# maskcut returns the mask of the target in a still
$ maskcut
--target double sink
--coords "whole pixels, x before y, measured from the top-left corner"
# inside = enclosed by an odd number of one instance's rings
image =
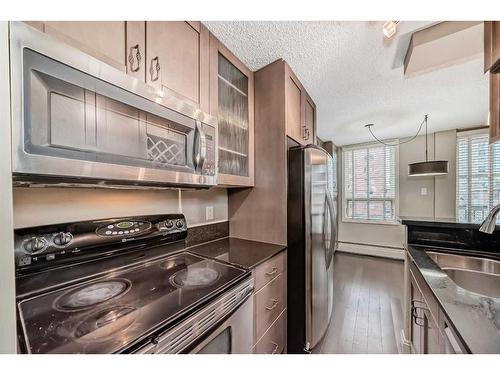
[[[426,250],[426,254],[460,287],[474,293],[494,298],[500,298],[500,261],[484,258],[462,255],[435,252]]]

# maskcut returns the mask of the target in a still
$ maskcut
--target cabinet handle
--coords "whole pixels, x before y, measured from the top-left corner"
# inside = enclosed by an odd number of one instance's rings
[[[310,132],[308,128],[306,127],[304,127],[303,130],[303,137],[301,137],[305,140],[308,140],[310,135]]]
[[[157,81],[159,78],[159,74],[161,67],[160,68],[159,57],[157,56],[151,60],[150,73],[152,83],[153,82]]]
[[[425,310],[429,310],[425,307],[420,306],[416,306],[414,305],[419,303],[424,305],[425,306],[427,305],[424,302],[416,300],[412,300],[411,303],[411,315],[415,324],[418,326],[423,327],[424,323],[419,322],[424,320],[425,319],[417,315],[417,309]]]
[[[279,301],[278,299],[271,299],[272,302],[273,300],[273,304],[270,306],[265,306],[266,309],[270,311],[274,310],[277,306]]]
[[[132,72],[136,72],[139,71],[140,67],[140,63],[142,58],[140,53],[139,44],[134,45],[136,46],[131,46],[130,49],[128,59],[130,63],[130,68]],[[136,50],[135,57],[135,58],[137,62],[137,66],[138,67],[134,68],[134,50]]]
[[[271,342],[274,346],[274,347],[271,353],[269,354],[276,354],[277,350],[278,350],[279,346],[278,344],[272,341]]]
[[[272,266],[272,270],[265,273],[267,276],[271,276],[276,274],[278,269],[276,269],[278,268],[274,266],[273,268]]]

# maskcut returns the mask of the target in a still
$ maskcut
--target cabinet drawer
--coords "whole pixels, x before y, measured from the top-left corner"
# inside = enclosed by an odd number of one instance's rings
[[[285,337],[284,330],[286,325],[285,322],[285,317],[286,311],[283,311],[281,314],[261,339],[257,343],[254,348],[254,353],[259,354],[279,354],[283,352],[284,346]]]
[[[255,273],[255,291],[260,289],[271,280],[279,274],[283,273],[285,269],[285,252],[282,252],[267,261],[256,268]]]
[[[284,282],[284,275],[280,274],[267,285],[258,292],[255,296],[255,339],[258,340],[276,319],[278,317],[285,307]]]

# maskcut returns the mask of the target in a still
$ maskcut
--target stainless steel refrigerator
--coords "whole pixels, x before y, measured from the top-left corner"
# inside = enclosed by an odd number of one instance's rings
[[[321,341],[325,334],[332,316],[333,306],[333,287],[334,255],[337,245],[337,196],[336,157],[331,155],[321,148],[313,145],[290,148],[288,154],[288,216],[287,287],[288,308],[287,325],[287,352],[292,353],[307,353],[316,347]]]

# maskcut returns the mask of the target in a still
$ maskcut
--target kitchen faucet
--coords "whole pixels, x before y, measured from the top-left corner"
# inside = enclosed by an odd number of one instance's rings
[[[499,204],[494,207],[491,210],[486,218],[481,225],[479,229],[479,231],[486,233],[491,234],[494,232],[496,224],[496,217],[498,213],[500,210],[500,204]]]

